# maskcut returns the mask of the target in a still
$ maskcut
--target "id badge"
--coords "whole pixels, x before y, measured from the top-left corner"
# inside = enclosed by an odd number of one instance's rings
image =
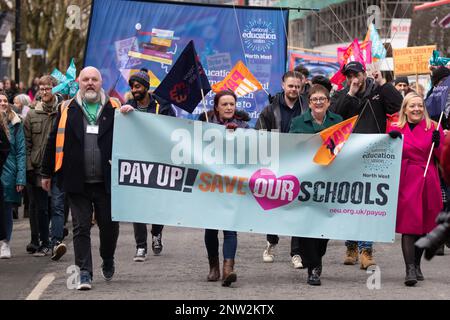
[[[99,126],[97,125],[87,125],[87,131],[85,131],[89,134],[98,134],[99,132]]]

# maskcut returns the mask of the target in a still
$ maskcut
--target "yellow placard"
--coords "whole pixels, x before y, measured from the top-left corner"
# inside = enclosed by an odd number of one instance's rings
[[[168,39],[165,39],[156,37],[152,37],[151,42],[153,44],[167,47],[171,47],[172,43],[172,40]]]
[[[430,74],[429,65],[429,60],[432,55],[433,50],[436,50],[436,45],[431,46],[424,46],[410,47],[398,49],[393,49],[394,70],[395,76],[402,76],[420,74]]]

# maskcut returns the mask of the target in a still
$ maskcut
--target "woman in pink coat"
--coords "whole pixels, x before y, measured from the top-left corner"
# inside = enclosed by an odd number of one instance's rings
[[[416,248],[414,244],[421,237],[432,230],[436,226],[435,219],[443,206],[438,171],[434,160],[439,158],[441,150],[440,143],[444,138],[444,134],[441,128],[437,129],[437,123],[431,120],[426,110],[423,98],[415,93],[405,95],[399,114],[399,120],[392,129],[400,131],[404,136],[398,203],[396,227],[396,232],[402,234],[402,250],[406,267],[405,285],[412,286],[424,279],[419,265],[424,250]],[[433,142],[435,143],[432,157],[425,178],[423,177],[428,158]]]

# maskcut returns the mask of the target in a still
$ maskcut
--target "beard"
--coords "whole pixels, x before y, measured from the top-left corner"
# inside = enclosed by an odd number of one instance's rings
[[[99,101],[100,99],[100,94],[97,92],[93,90],[87,90],[84,94],[84,98],[86,102],[91,103],[95,103]]]
[[[145,94],[147,93],[141,92],[134,92],[133,94],[132,92],[133,98],[137,101],[141,101],[145,98]]]

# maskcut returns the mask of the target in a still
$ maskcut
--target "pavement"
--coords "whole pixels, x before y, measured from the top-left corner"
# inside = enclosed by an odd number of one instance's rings
[[[343,241],[330,241],[323,261],[322,286],[314,287],[306,284],[307,270],[294,269],[291,265],[289,253],[290,237],[282,236],[276,250],[275,262],[266,264],[262,260],[262,253],[266,243],[264,234],[238,233],[238,246],[235,269],[238,279],[230,288],[223,288],[220,282],[207,282],[206,277],[209,270],[202,229],[175,227],[166,226],[163,232],[163,250],[160,256],[155,256],[150,252],[145,262],[133,262],[135,247],[133,229],[131,223],[121,223],[116,256],[116,272],[112,281],[107,282],[101,277],[98,232],[97,225],[92,228],[92,245],[94,276],[92,290],[82,292],[72,289],[74,282],[74,258],[71,226],[69,235],[65,242],[68,247],[67,253],[60,261],[54,262],[48,257],[35,257],[26,253],[25,248],[30,239],[28,219],[15,220],[12,243],[12,259],[0,259],[0,300],[38,299],[43,300],[226,300],[387,300],[410,299],[431,300],[450,299],[450,255],[447,247],[445,256],[438,256],[429,261],[423,261],[422,268],[426,279],[413,287],[406,287],[403,283],[405,274],[399,234],[394,243],[376,243],[374,255],[378,265],[374,273],[360,269],[359,265],[351,266],[342,265],[345,248]],[[222,244],[222,233],[220,232],[220,244]]]

